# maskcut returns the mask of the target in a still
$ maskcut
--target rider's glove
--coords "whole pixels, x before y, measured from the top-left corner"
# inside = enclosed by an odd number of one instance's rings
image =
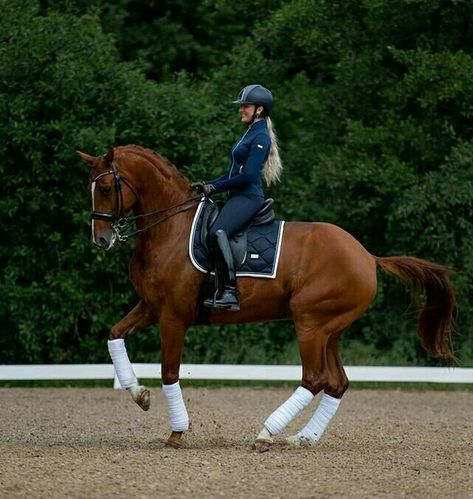
[[[192,183],[191,188],[193,190],[199,194],[203,194],[204,196],[209,197],[214,193],[216,189],[215,188],[212,184],[207,184],[200,182],[195,182],[197,183]]]

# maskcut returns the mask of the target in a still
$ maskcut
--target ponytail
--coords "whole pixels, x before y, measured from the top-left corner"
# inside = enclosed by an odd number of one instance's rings
[[[275,183],[280,180],[281,175],[283,166],[280,157],[278,149],[277,137],[270,118],[269,116],[265,118],[271,142],[268,158],[264,165],[263,170],[263,177],[268,187],[273,183]]]

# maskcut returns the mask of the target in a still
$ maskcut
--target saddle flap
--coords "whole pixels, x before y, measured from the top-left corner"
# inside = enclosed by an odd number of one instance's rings
[[[200,237],[201,243],[207,252],[210,253],[207,242],[208,233],[209,229],[219,214],[220,208],[217,204],[209,202],[205,204],[204,209],[202,216],[202,220]]]
[[[229,239],[230,247],[232,251],[234,264],[236,269],[239,269],[244,262],[246,258],[247,246],[247,232],[246,230],[235,234]]]

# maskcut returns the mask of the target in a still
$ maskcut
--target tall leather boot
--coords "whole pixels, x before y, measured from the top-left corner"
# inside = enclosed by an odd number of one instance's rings
[[[223,289],[218,297],[217,296],[213,299],[208,299],[204,301],[204,305],[216,308],[220,308],[235,311],[240,310],[239,301],[237,295],[235,270],[233,257],[226,232],[223,230],[216,231],[216,249],[215,253],[216,263],[216,272],[217,276],[216,283],[223,283]]]
[[[203,301],[203,305],[210,308],[214,308],[217,297],[223,293],[223,286],[222,277],[223,271],[219,262],[220,249],[215,239],[209,246],[209,250],[211,259],[214,263],[214,279],[213,288],[210,292],[209,297]]]

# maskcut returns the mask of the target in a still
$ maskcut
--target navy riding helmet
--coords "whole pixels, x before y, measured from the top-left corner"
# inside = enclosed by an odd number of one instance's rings
[[[273,107],[273,97],[271,91],[262,86],[258,84],[252,84],[244,87],[240,92],[237,100],[233,101],[234,104],[251,104],[263,106],[266,115],[269,115]]]

